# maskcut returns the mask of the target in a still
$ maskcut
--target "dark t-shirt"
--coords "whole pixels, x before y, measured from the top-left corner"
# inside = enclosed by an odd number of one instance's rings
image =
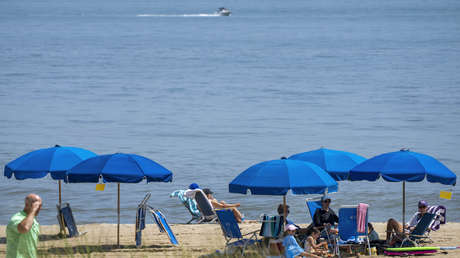
[[[327,212],[321,208],[320,208],[316,210],[316,211],[313,218],[313,223],[315,227],[320,227],[324,225],[325,223],[329,223],[332,225],[336,223],[338,223],[339,219],[338,217],[332,209],[330,207]]]

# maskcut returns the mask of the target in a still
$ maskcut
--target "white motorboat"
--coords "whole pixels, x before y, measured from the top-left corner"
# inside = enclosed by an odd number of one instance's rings
[[[231,15],[231,11],[228,9],[224,7],[222,7],[218,9],[216,13],[217,14],[220,16],[229,16]]]

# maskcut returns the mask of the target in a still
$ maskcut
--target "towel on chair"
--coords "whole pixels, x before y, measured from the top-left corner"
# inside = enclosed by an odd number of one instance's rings
[[[177,190],[170,194],[170,197],[178,197],[180,201],[188,206],[191,213],[196,216],[200,216],[200,211],[198,210],[196,202],[192,197],[188,196],[188,193],[192,190]]]
[[[368,232],[365,232],[366,228],[366,218],[368,206],[368,204],[363,203],[359,203],[357,209],[357,224],[358,228],[357,229],[358,233],[366,233]]]
[[[444,206],[440,205],[436,206],[429,206],[427,212],[432,214],[436,214],[436,216],[435,218],[429,226],[429,227],[432,231],[436,231],[439,230],[441,224],[445,224],[446,222],[446,209]]]

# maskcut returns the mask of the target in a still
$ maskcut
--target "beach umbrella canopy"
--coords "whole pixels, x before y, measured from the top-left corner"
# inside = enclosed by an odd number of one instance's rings
[[[317,165],[330,174],[336,181],[347,180],[350,169],[361,163],[367,159],[356,154],[350,152],[321,148],[316,150],[295,154],[288,158],[291,159],[305,161],[313,163]]]
[[[445,184],[446,185],[456,185],[456,175],[444,165],[434,158],[425,154],[410,151],[406,149],[403,149],[399,151],[382,154],[369,159],[356,166],[350,170],[349,180],[354,181],[364,180],[371,181],[375,181],[381,177],[386,181],[393,182],[403,182],[403,225],[405,221],[405,182],[418,182],[422,181],[426,178],[428,182]]]
[[[255,195],[282,195],[283,199],[284,207],[286,207],[286,195],[290,189],[293,194],[324,194],[328,192],[336,192],[338,189],[338,184],[329,174],[315,164],[307,162],[282,158],[283,159],[262,162],[250,167],[238,175],[229,185],[229,193],[236,193],[245,194],[249,191]],[[286,217],[286,209],[284,212],[284,220]]]
[[[137,183],[145,179],[149,182],[172,182],[172,172],[162,166],[154,161],[142,156],[133,154],[115,153],[116,154],[100,155],[83,161],[67,171],[65,182],[72,183],[89,183],[87,182],[97,183],[101,178],[103,182],[111,182],[118,183],[118,192],[117,211],[118,215],[117,236],[117,245],[119,246],[120,209],[120,183]]]
[[[43,178],[49,173],[54,180],[64,180],[66,171],[82,161],[97,155],[89,150],[75,147],[67,147],[56,145],[55,147],[36,150],[25,154],[6,164],[4,170],[4,174],[7,178],[11,178],[13,175],[18,180],[22,180],[30,178]]]
[[[22,180],[30,178],[42,178],[49,174],[50,174],[52,178],[59,181],[59,205],[61,205],[61,182],[65,177],[66,171],[82,161],[97,155],[89,150],[75,147],[67,147],[56,145],[54,146],[56,147],[40,149],[27,153],[8,163],[6,165],[4,169],[4,176],[11,178],[13,177],[18,180]]]

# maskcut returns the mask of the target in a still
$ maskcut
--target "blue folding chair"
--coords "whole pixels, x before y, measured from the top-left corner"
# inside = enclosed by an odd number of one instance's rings
[[[357,205],[349,205],[343,206],[339,209],[339,223],[338,225],[339,235],[337,252],[339,257],[341,257],[340,252],[340,246],[344,246],[363,245],[367,245],[369,251],[369,255],[371,255],[370,243],[368,237],[368,219],[369,211],[366,212],[365,225],[365,229],[363,233],[358,232],[357,211]]]
[[[404,245],[407,241],[411,242],[413,246],[419,246],[421,241],[427,239],[428,239],[432,242],[434,241],[432,241],[427,233],[429,231],[427,231],[430,225],[436,217],[436,214],[426,213],[425,213],[421,219],[419,221],[414,229],[409,234],[405,236],[401,243],[401,247],[406,246]]]
[[[306,204],[307,206],[313,223],[313,218],[316,211],[318,209],[322,207],[321,201],[308,201],[307,199]]]
[[[223,232],[226,242],[225,250],[226,254],[230,248],[242,248],[241,255],[242,257],[247,246],[260,242],[257,238],[257,233],[259,230],[247,233],[243,235],[241,232],[237,222],[231,209],[223,209],[221,210],[217,210],[215,211],[217,215],[219,223]],[[248,238],[243,238],[248,235],[252,235]],[[235,240],[232,242],[230,241]]]
[[[71,209],[69,203],[65,203],[63,207],[58,205],[57,206],[58,211],[58,215],[57,217],[61,227],[61,229],[64,229],[63,231],[65,234],[65,230],[64,227],[67,227],[67,229],[69,233],[69,237],[75,237],[80,236],[86,234],[86,232],[84,232],[80,233],[77,228],[75,220]]]
[[[147,204],[148,199],[151,197],[151,193],[147,193],[144,198],[138,206],[136,213],[135,236],[136,247],[139,248],[142,246],[142,230],[145,229],[146,220],[146,214],[147,210],[151,214],[155,221],[158,226],[161,233],[167,233],[171,243],[175,245],[179,244],[172,230],[166,220],[165,216],[158,210],[153,209],[152,207]]]

